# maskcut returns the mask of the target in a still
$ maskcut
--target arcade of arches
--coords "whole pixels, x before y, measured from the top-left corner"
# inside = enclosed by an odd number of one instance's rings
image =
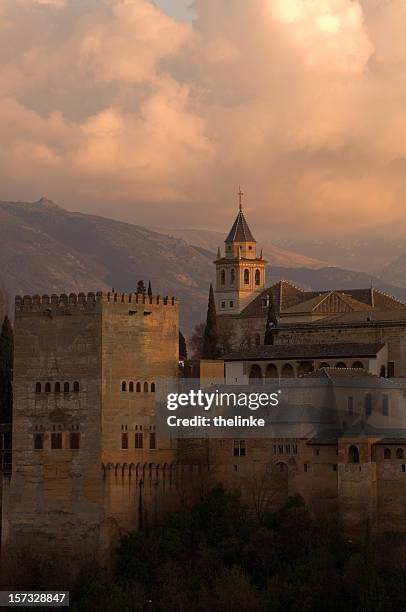
[[[366,368],[366,364],[358,360],[338,361],[335,360],[318,362],[313,360],[304,361],[290,361],[282,362],[278,361],[268,363],[264,362],[251,364],[247,364],[247,371],[250,380],[281,378],[293,378],[300,377],[323,368],[348,368],[359,369]]]

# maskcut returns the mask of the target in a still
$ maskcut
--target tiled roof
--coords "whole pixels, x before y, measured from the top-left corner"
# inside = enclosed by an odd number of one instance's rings
[[[247,305],[240,316],[245,317],[256,317],[261,316],[266,317],[266,310],[263,306],[263,301],[270,292],[273,296],[275,308],[279,316],[284,314],[308,312],[312,312],[313,307],[330,295],[339,296],[340,300],[348,306],[348,310],[353,312],[343,313],[337,310],[336,315],[341,317],[350,315],[352,320],[365,320],[372,310],[374,318],[379,312],[390,311],[397,311],[396,318],[406,312],[406,305],[397,299],[376,289],[352,289],[321,291],[306,291],[286,280],[281,280],[265,290]],[[332,310],[330,314],[336,314]]]
[[[400,309],[382,310],[375,309],[361,312],[352,312],[340,314],[336,316],[328,318],[328,323],[335,324],[358,322],[391,321],[406,321],[406,309],[402,310]]]
[[[226,243],[241,242],[256,242],[249,228],[244,216],[243,212],[240,210],[232,227],[225,241]]]
[[[369,311],[371,307],[366,304],[354,299],[348,295],[334,291],[325,292],[288,308],[283,311],[284,314],[307,313],[318,312],[328,314],[333,313],[358,311],[360,310]]]
[[[332,343],[334,344],[302,345],[264,345],[249,349],[234,352],[223,357],[224,361],[247,361],[254,360],[301,359],[320,358],[359,357],[374,356],[386,345],[382,343]]]

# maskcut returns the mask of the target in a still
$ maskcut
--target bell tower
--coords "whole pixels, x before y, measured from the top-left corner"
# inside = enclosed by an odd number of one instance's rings
[[[262,250],[259,257],[257,251],[257,244],[249,228],[242,209],[242,203],[243,193],[240,188],[238,193],[239,199],[239,211],[232,227],[225,241],[225,252],[223,257],[219,247],[217,258],[215,262],[216,268],[216,310],[218,315],[238,314],[259,294],[265,289],[265,271],[267,262],[262,257]]]

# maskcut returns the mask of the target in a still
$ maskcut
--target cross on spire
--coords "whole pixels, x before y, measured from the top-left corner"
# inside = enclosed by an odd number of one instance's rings
[[[239,200],[239,207],[240,213],[242,210],[242,198],[244,194],[241,189],[241,187],[239,184],[239,194],[238,192]]]

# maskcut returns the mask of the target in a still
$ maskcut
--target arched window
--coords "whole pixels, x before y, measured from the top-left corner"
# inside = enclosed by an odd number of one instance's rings
[[[127,388],[127,386],[126,381],[122,381],[121,386],[121,390],[122,392],[126,392]]]
[[[255,285],[258,286],[260,285],[260,270],[258,269],[256,269],[255,274]]]
[[[73,389],[74,393],[79,393],[80,387],[79,383],[78,381],[74,381],[73,385]]]
[[[256,334],[255,337],[255,345],[259,346],[261,343],[261,338],[260,334]]]
[[[288,363],[285,363],[282,368],[281,375],[281,377],[286,378],[293,378],[294,376],[294,370],[292,365]]]
[[[398,448],[396,451],[396,458],[399,459],[403,459],[404,457],[404,452],[402,448]]]
[[[300,362],[298,369],[298,374],[299,376],[303,376],[309,373],[314,370],[314,368],[311,362]]]
[[[233,267],[230,272],[230,276],[231,284],[234,284],[235,282],[235,270]]]
[[[144,392],[148,392],[148,382],[144,382],[143,390]]]
[[[61,391],[61,386],[59,382],[56,382],[55,385],[55,389],[54,387],[55,393],[60,393]]]
[[[250,281],[250,273],[249,269],[245,269],[244,272],[244,284],[248,285]]]
[[[340,362],[336,363],[335,367],[338,368],[343,369],[347,367],[345,363],[343,362]]]
[[[221,272],[221,284],[224,285],[225,285],[226,278],[226,274],[224,269],[222,269]]]
[[[326,362],[322,362],[318,367],[318,369],[327,368],[329,368],[330,367],[328,363]]]
[[[155,384],[153,381],[151,384],[151,392],[154,393],[155,393]]]
[[[48,381],[45,385],[45,391],[46,393],[50,393],[51,391],[51,385]]]
[[[391,450],[389,448],[385,448],[384,451],[384,459],[386,460],[390,460],[391,458]]]
[[[352,368],[357,369],[363,369],[363,367],[364,367],[362,362],[358,361],[357,361],[353,363]]]
[[[348,459],[350,463],[359,463],[360,461],[359,450],[357,446],[353,445],[352,444],[349,448],[348,455]]]
[[[65,382],[64,385],[64,391],[65,393],[69,393],[70,389],[70,387],[69,382]]]
[[[270,378],[276,378],[278,377],[278,373],[277,368],[274,364],[268,364],[267,368],[266,369],[266,373],[265,375],[267,379]]]
[[[41,384],[40,382],[37,382],[35,388],[35,392],[37,393],[41,393],[42,389]]]
[[[138,382],[136,384],[136,391],[137,393],[141,392],[141,384],[142,383]]]
[[[130,381],[132,382],[129,382],[129,392],[134,392],[134,382]]]
[[[262,380],[262,372],[261,367],[257,364],[255,364],[251,366],[249,377],[250,383],[254,383],[260,381],[258,380]]]

